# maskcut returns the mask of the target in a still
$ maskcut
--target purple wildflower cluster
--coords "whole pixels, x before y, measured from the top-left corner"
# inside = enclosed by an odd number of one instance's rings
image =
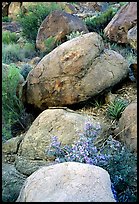
[[[135,182],[136,174],[135,170],[136,162],[136,157],[131,153],[118,141],[112,138],[112,136],[110,135],[104,145],[103,145],[98,149],[94,144],[94,140],[99,134],[101,130],[100,124],[93,124],[86,121],[83,133],[80,133],[80,137],[79,140],[71,145],[67,145],[63,146],[58,140],[57,136],[52,137],[52,141],[49,150],[48,149],[47,154],[50,158],[51,156],[55,157],[55,161],[59,163],[62,162],[74,161],[84,163],[96,165],[101,167],[108,171],[110,175],[112,184],[111,188],[116,201],[121,202],[125,202],[136,201],[136,193],[134,193],[134,186],[132,189],[131,183]]]
[[[47,153],[50,156],[55,156],[57,162],[72,161],[97,165],[101,162],[103,165],[103,163],[107,163],[109,156],[102,154],[101,153],[93,143],[95,138],[97,137],[100,132],[101,128],[100,124],[98,123],[95,124],[88,122],[85,123],[84,131],[81,135],[80,133],[80,139],[76,142],[70,146],[68,145],[62,146],[57,137],[56,136],[52,137],[52,141],[50,147],[50,148]]]

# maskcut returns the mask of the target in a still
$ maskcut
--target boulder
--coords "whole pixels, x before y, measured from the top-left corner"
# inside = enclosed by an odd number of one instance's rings
[[[50,162],[41,160],[32,160],[26,157],[21,156],[17,155],[15,159],[15,163],[14,164],[17,171],[26,176],[29,176],[41,167],[43,166],[47,166],[52,164],[56,162],[54,161]]]
[[[9,6],[11,2],[2,2],[2,17],[7,16],[8,16],[8,12]]]
[[[126,107],[122,114],[122,115],[119,121],[119,140],[125,144],[132,152],[137,153],[137,102],[133,103],[132,103]]]
[[[133,49],[137,50],[137,25],[135,26],[129,30],[127,34],[127,38],[129,43]]]
[[[102,39],[100,35],[94,32],[91,32],[75,38],[66,42],[62,44],[56,48],[51,52],[42,58],[42,59],[37,65],[29,74],[27,78],[26,93],[26,102],[35,106],[43,110],[51,106],[65,106],[70,105],[84,101],[98,94],[108,88],[118,83],[127,76],[128,72],[128,65],[125,59],[121,55],[114,51],[110,50],[104,50],[104,44]]]
[[[108,24],[104,30],[104,33],[109,39],[118,43],[128,43],[127,36],[128,30],[129,30],[137,24],[137,2],[128,2],[127,4],[121,7],[121,8],[112,19],[109,24]]]
[[[67,13],[72,14],[76,14],[77,12],[77,10],[73,4],[66,2],[57,2],[57,4],[59,4],[61,6],[62,10],[63,10]]]
[[[50,144],[53,141],[51,140],[53,136],[57,136],[58,140],[60,141],[62,145],[67,145],[72,144],[78,140],[80,136],[79,137],[79,133],[83,133],[85,124],[88,120],[91,123],[98,123],[90,116],[86,115],[82,115],[73,111],[69,109],[65,109],[61,108],[57,109],[52,108],[54,109],[48,109],[42,112],[35,120],[30,127],[21,143],[18,151],[18,155],[24,157],[28,159],[37,160],[53,160],[56,158],[50,158],[47,154]]]
[[[20,135],[22,136],[19,136],[12,138],[8,140],[2,144],[2,152],[6,154],[16,154],[18,150],[18,148],[20,144],[23,139],[24,135]]]
[[[11,2],[9,6],[8,13],[8,17],[13,18],[11,19],[16,20],[17,16],[19,13],[20,12],[22,3],[20,2]]]
[[[87,33],[89,32],[84,22],[78,17],[71,14],[64,12],[66,11],[55,10],[46,17],[39,28],[36,40],[36,47],[42,51],[46,51],[48,49],[46,46],[46,40],[51,37],[54,37],[53,44],[53,46],[56,46],[57,42],[61,41],[66,40],[66,35],[72,32],[73,31],[84,31],[82,32]]]
[[[74,162],[65,162],[63,163],[57,164],[46,167],[42,167],[27,178],[25,183],[22,189],[16,202],[116,202],[112,193],[110,177],[107,171],[97,166],[86,164]]]
[[[22,186],[24,182],[27,177],[18,172],[13,165],[9,164],[4,164],[3,162],[2,167],[2,201],[5,202],[15,202],[18,196]]]

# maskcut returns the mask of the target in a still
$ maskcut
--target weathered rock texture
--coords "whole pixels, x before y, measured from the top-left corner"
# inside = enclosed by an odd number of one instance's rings
[[[85,164],[74,162],[64,162],[66,163],[57,164],[47,167],[43,167],[35,172],[30,176],[27,179],[24,185],[16,202],[115,202],[111,189],[111,184],[110,177],[107,171],[99,167],[93,165]]]
[[[8,10],[10,3],[11,2],[2,2],[2,17],[7,16],[8,16]]]
[[[22,186],[24,182],[27,177],[21,174],[17,171],[13,165],[9,164],[4,164],[3,162],[2,167],[2,201],[5,202],[15,202],[18,196]]]
[[[128,43],[127,36],[128,30],[135,26],[137,23],[137,2],[128,2],[127,4],[122,7],[112,19],[109,24],[108,24],[104,30],[105,35],[111,40],[120,43]]]
[[[34,159],[42,160],[40,159],[48,160],[49,158],[46,153],[49,148],[49,146],[51,142],[51,137],[53,136],[57,136],[62,145],[65,145],[72,144],[79,139],[79,133],[85,132],[84,131],[84,127],[86,122],[89,121],[92,123],[96,123],[98,121],[96,121],[91,117],[86,115],[82,115],[74,112],[69,109],[66,110],[62,109],[48,109],[44,111],[35,119],[35,120],[32,124],[21,143],[19,148],[18,155],[20,155],[29,159],[36,160]]]
[[[51,106],[64,106],[69,105],[83,101],[87,100],[91,97],[96,95],[108,88],[116,84],[126,77],[128,73],[128,67],[127,63],[123,57],[115,51],[109,50],[104,50],[104,45],[101,36],[96,33],[92,32],[78,37],[68,41],[62,44],[47,55],[40,61],[37,65],[29,74],[27,78],[26,99],[27,103],[32,104],[37,107],[43,110]]]
[[[82,32],[87,33],[89,32],[85,24],[79,17],[69,14],[64,11],[55,10],[46,17],[39,28],[36,40],[36,47],[42,51],[48,50],[47,49],[45,42],[49,37],[54,37],[54,42],[52,42],[56,45],[57,42],[63,40],[66,36],[68,34],[73,31],[84,31]]]
[[[135,48],[133,49],[137,50],[137,25],[135,26],[128,31],[127,36],[128,41],[132,48]]]
[[[20,12],[22,3],[20,2],[11,2],[9,6],[8,13],[8,17],[12,18],[14,21],[17,17],[17,16],[19,13]]]
[[[125,110],[123,112],[121,117],[119,121],[119,132],[121,132],[120,135],[120,140],[128,147],[129,147],[130,150],[136,153],[137,153],[137,103],[131,103],[131,104],[127,106]]]

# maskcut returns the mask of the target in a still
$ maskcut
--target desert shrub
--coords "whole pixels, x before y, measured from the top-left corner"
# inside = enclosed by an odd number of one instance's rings
[[[67,35],[66,34],[67,40],[70,40],[83,34],[85,32],[81,31],[83,32],[76,31],[74,31],[70,33]]]
[[[16,43],[19,38],[16,34],[16,33],[8,31],[4,31],[3,33],[2,31],[2,41],[5,45],[6,44]]]
[[[2,110],[3,120],[4,124],[2,132],[3,136],[6,139],[10,139],[8,138],[12,137],[11,130],[11,126],[17,121],[21,122],[20,121],[20,114],[23,112],[24,108],[22,103],[18,98],[16,95],[16,90],[19,79],[19,69],[13,64],[8,66],[10,67],[9,68],[5,69],[3,65],[2,70]]]
[[[11,44],[5,45],[7,44],[2,44],[2,62],[7,64],[14,63],[18,61],[24,61],[25,58],[31,58],[36,55],[35,46],[33,44],[29,43],[27,43],[22,47],[18,44],[17,44],[13,43],[15,44]]]
[[[137,160],[136,156],[127,149],[118,141],[114,139],[110,135],[102,146],[98,148],[93,144],[101,129],[100,124],[94,125],[95,124],[86,123],[83,134],[80,135],[80,139],[72,145],[68,145],[62,146],[55,135],[52,139],[52,143],[50,145],[50,149],[45,153],[50,157],[55,158],[55,162],[65,162],[72,161],[96,165],[101,167],[108,171],[110,175],[111,180],[112,184],[112,189],[115,199],[119,202],[136,202],[137,198],[137,194],[136,190],[137,186],[137,171],[136,173]]]
[[[52,11],[56,10],[60,10],[62,8],[55,2],[50,3],[52,4],[47,4],[45,3],[46,2],[42,3],[34,5],[30,5],[28,8],[27,14],[22,11],[20,12],[18,17],[17,19],[20,24],[22,28],[22,34],[28,41],[35,42],[37,35],[38,30],[42,22]]]
[[[10,44],[8,45],[2,44],[2,62],[8,64],[12,63],[13,61],[13,63],[20,60],[21,59],[20,54],[20,45],[16,44]]]
[[[87,27],[90,32],[94,31],[95,32],[99,32],[99,31],[104,29],[116,13],[117,11],[117,9],[115,8],[109,7],[111,8],[109,8],[104,12],[92,17],[86,17],[84,20],[85,24],[86,22]]]
[[[128,101],[124,99],[118,98],[117,97],[114,101],[109,104],[107,110],[107,114],[110,119],[114,119],[118,120],[121,116],[121,115],[124,110],[128,105]]]

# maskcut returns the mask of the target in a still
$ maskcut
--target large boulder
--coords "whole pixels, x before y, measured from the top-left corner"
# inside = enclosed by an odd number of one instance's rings
[[[9,6],[8,13],[8,17],[13,18],[11,19],[16,20],[17,16],[19,13],[20,12],[22,3],[20,2],[11,2]]]
[[[122,7],[112,19],[109,24],[108,24],[104,30],[105,35],[111,40],[120,43],[128,43],[127,36],[128,30],[135,26],[137,23],[137,2],[128,2],[127,4]]]
[[[73,31],[84,31],[82,32],[87,33],[89,32],[84,22],[78,17],[71,14],[69,14],[64,11],[55,10],[46,17],[39,28],[36,40],[36,47],[42,51],[48,50],[47,49],[45,42],[50,37],[54,37],[54,44],[55,46],[58,41],[61,41],[67,37],[65,36]]]
[[[2,201],[5,202],[15,202],[18,196],[24,182],[27,177],[18,172],[13,165],[4,163],[2,165]]]
[[[137,50],[137,25],[135,26],[129,30],[127,34],[127,38],[129,43],[133,49]]]
[[[86,115],[82,115],[73,111],[69,109],[62,109],[58,108],[60,109],[48,109],[42,112],[35,120],[26,134],[20,145],[18,153],[18,156],[26,157],[27,159],[38,160],[48,160],[54,159],[49,157],[48,157],[46,153],[49,148],[53,136],[57,136],[62,145],[67,145],[72,144],[80,138],[79,133],[83,133],[84,131],[85,124],[87,121],[91,121],[89,122],[94,124],[98,123],[90,116]]]
[[[116,84],[126,77],[128,73],[128,65],[125,59],[121,55],[114,51],[110,50],[104,50],[104,44],[102,39],[100,35],[94,32],[92,32],[75,38],[64,43],[45,56],[29,74],[27,78],[27,83],[25,87],[26,91],[26,102],[35,106],[43,110],[51,106],[65,106],[77,103],[89,99],[89,98],[98,94],[108,88]]]
[[[119,121],[119,137],[120,141],[122,141],[129,149],[135,153],[137,153],[137,103],[135,102],[136,103],[132,103],[126,107],[126,108],[123,112],[121,117]]]
[[[52,165],[48,167],[43,167],[35,172],[27,178],[25,183],[22,189],[16,202],[116,202],[112,193],[110,177],[107,171],[102,168],[93,165],[85,164],[74,162],[66,162],[64,163]]]

